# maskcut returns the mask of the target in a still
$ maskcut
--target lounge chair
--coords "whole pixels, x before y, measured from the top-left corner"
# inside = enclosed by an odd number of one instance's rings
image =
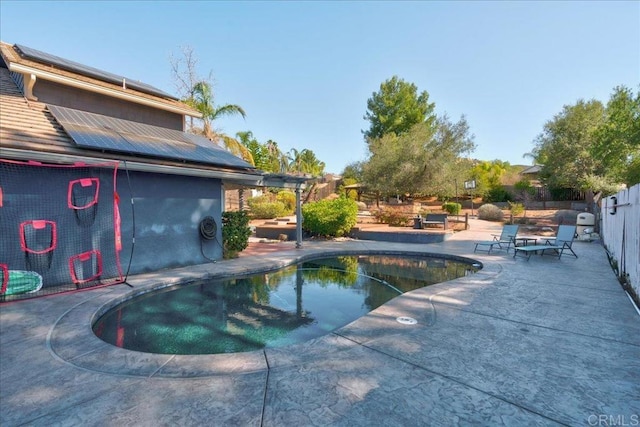
[[[515,238],[518,231],[519,225],[505,225],[500,235],[494,235],[493,240],[476,242],[475,243],[474,253],[478,250],[478,247],[488,247],[487,251],[489,254],[495,245],[502,249],[505,244],[508,252],[512,244],[515,248]]]
[[[559,260],[565,251],[569,251],[574,257],[578,257],[571,247],[576,233],[576,226],[564,225],[559,225],[556,237],[546,239],[546,243],[543,244],[514,247],[514,259],[519,252],[521,252],[527,256],[528,261],[533,253],[541,252],[543,256],[547,250],[553,250],[558,257]]]

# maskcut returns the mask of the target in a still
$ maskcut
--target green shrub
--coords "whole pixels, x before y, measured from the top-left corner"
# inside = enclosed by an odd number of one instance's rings
[[[486,194],[483,198],[484,201],[489,202],[505,202],[512,201],[513,197],[504,187],[500,186],[496,186],[491,188]]]
[[[384,208],[374,212],[373,215],[377,223],[385,223],[391,226],[406,226],[410,220],[405,213],[399,211],[395,209],[388,207]]]
[[[588,175],[579,180],[579,187],[583,189],[591,189],[594,193],[601,192],[603,193],[603,196],[611,195],[616,193],[621,190],[621,186],[618,182],[611,178],[594,175]]]
[[[447,212],[448,212],[449,215],[458,215],[461,209],[461,204],[453,202],[446,202],[442,205],[442,209]]]
[[[303,229],[311,234],[319,236],[335,237],[339,237],[348,233],[357,221],[357,206],[356,202],[345,197],[341,197],[333,200],[324,200],[308,203],[302,206],[303,224]]]
[[[296,196],[294,192],[284,190],[279,192],[276,196],[276,201],[282,202],[287,210],[288,214],[294,214],[296,207]]]
[[[514,184],[514,189],[518,192],[522,194],[527,194],[531,196],[535,195],[536,190],[532,186],[529,180],[525,178],[524,178]]]
[[[275,201],[277,202],[271,202],[257,203],[249,204],[251,211],[251,217],[254,219],[268,219],[275,218],[288,215],[289,214],[283,202]]]
[[[346,197],[347,197],[353,200],[357,200],[358,196],[358,195],[357,191],[353,189],[348,189],[350,190],[346,190]]]
[[[253,197],[248,199],[247,202],[250,206],[253,204],[258,204],[263,203],[274,202],[276,199],[274,194],[268,192],[259,196]]]
[[[281,195],[280,193],[288,193],[284,191],[281,191],[277,196],[271,193],[266,193],[260,196],[254,197],[248,200],[247,203],[251,212],[250,214],[253,219],[269,219],[289,215],[295,212],[295,194],[290,192],[293,196],[293,202],[291,210],[287,206],[291,203],[289,195],[283,194]]]
[[[403,227],[408,225],[409,221],[409,219],[406,215],[401,212],[396,211],[392,211],[386,218],[386,222],[391,226]]]
[[[245,211],[240,211],[236,212],[222,212],[222,220],[223,258],[228,259],[237,257],[238,252],[244,250],[248,245],[248,241],[251,234],[251,230],[249,226],[249,218]]]
[[[512,216],[517,216],[521,215],[524,211],[524,205],[521,203],[516,203],[508,202],[510,211]]]
[[[502,221],[504,217],[503,211],[498,207],[492,204],[484,204],[477,209],[478,214],[478,218],[482,220],[495,221]]]

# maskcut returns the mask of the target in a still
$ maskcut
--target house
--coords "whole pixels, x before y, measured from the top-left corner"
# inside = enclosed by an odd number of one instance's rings
[[[27,47],[0,42],[0,280],[0,301],[44,294],[123,282],[127,275],[211,262],[223,258],[221,221],[225,189],[268,186],[294,189],[299,196],[307,178],[267,174],[202,137],[184,132],[187,117],[199,117],[199,113],[169,94],[152,86]]]
[[[527,179],[532,187],[541,187],[542,185],[540,179],[539,174],[542,168],[542,165],[534,165],[527,167],[519,172],[522,177]]]

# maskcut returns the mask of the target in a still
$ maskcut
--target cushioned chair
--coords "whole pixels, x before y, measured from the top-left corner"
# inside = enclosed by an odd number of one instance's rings
[[[502,250],[506,244],[507,253],[508,252],[512,244],[515,248],[515,238],[517,234],[519,226],[517,225],[505,225],[500,235],[494,235],[493,240],[485,241],[475,242],[474,252],[476,252],[479,247],[484,247],[488,249],[484,249],[489,253],[493,250],[494,246],[498,246]]]
[[[556,237],[546,239],[546,243],[543,244],[514,247],[514,259],[519,252],[522,252],[527,258],[529,260],[532,253],[539,252],[544,255],[547,250],[552,250],[558,256],[559,260],[565,251],[569,251],[574,257],[578,257],[571,247],[576,234],[576,226],[568,225],[559,225]]]

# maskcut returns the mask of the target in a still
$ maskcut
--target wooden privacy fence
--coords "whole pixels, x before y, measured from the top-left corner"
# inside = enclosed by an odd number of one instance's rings
[[[534,191],[533,197],[535,201],[581,201],[585,200],[585,192],[576,189],[568,188],[554,189],[552,190],[547,187],[533,187]]]
[[[630,188],[619,192],[615,195],[602,200],[601,214],[602,222],[601,233],[604,244],[610,255],[615,261],[617,265],[617,274],[621,277],[627,277],[629,284],[639,299],[640,297],[640,183]]]

